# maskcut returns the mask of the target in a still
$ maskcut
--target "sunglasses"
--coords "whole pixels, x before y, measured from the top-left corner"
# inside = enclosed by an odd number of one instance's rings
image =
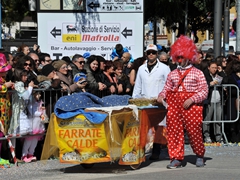
[[[49,63],[50,62],[53,60],[45,60],[45,62]]]
[[[157,53],[157,51],[147,51],[147,55],[153,54],[154,55],[158,54]]]
[[[62,69],[68,69],[68,66],[64,66],[62,67],[60,68]]]
[[[177,59],[184,59],[184,57],[182,56],[177,56]]]
[[[31,63],[27,64],[29,63],[24,63],[24,66],[31,66]]]
[[[81,64],[85,64],[85,61],[80,61],[77,63]]]

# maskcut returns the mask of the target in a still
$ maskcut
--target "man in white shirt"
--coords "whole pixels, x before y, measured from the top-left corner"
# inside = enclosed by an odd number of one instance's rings
[[[158,58],[158,50],[156,45],[150,44],[149,46],[148,44],[146,51],[147,63],[144,64],[140,66],[137,75],[136,79],[132,96],[134,98],[157,98],[159,93],[160,92],[161,92],[165,84],[167,77],[170,72],[170,68],[166,65],[160,62]],[[153,146],[152,155],[149,159],[152,160],[157,160],[159,159],[160,151],[160,147],[162,146],[159,141],[163,139],[158,136],[162,136],[166,139],[163,135],[163,129],[166,125],[166,121],[162,121],[159,125],[156,130],[154,142]],[[165,146],[167,142],[165,140]]]

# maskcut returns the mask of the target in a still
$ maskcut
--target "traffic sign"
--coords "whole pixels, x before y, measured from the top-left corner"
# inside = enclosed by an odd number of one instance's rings
[[[87,0],[86,3],[86,11],[89,12],[103,12],[116,13],[137,12],[143,12],[143,0],[98,0],[97,3],[93,0]]]
[[[56,29],[56,28],[55,26],[51,32],[50,33],[54,36],[52,37],[56,38],[56,36],[61,36],[61,29]]]
[[[95,8],[99,8],[101,6],[99,5],[101,4],[92,2],[88,4],[88,7],[93,8],[91,9]]]
[[[122,34],[126,39],[127,37],[128,36],[132,36],[132,30],[128,29],[127,28],[126,26],[125,28],[122,32]]]

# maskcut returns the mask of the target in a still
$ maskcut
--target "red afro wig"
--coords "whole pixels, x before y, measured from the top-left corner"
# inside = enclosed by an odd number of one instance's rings
[[[197,50],[196,46],[192,40],[186,36],[181,35],[171,47],[170,56],[171,54],[172,59],[174,62],[178,62],[178,58],[177,57],[181,56],[186,59],[187,59],[193,63],[194,63],[197,57]]]

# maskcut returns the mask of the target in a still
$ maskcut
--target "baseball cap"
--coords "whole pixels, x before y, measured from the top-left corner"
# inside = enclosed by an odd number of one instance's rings
[[[157,51],[158,51],[157,46],[153,44],[149,44],[146,49],[145,52],[150,50]]]
[[[78,73],[74,76],[73,81],[76,82],[77,82],[82,78],[86,79],[86,75],[83,73]]]

